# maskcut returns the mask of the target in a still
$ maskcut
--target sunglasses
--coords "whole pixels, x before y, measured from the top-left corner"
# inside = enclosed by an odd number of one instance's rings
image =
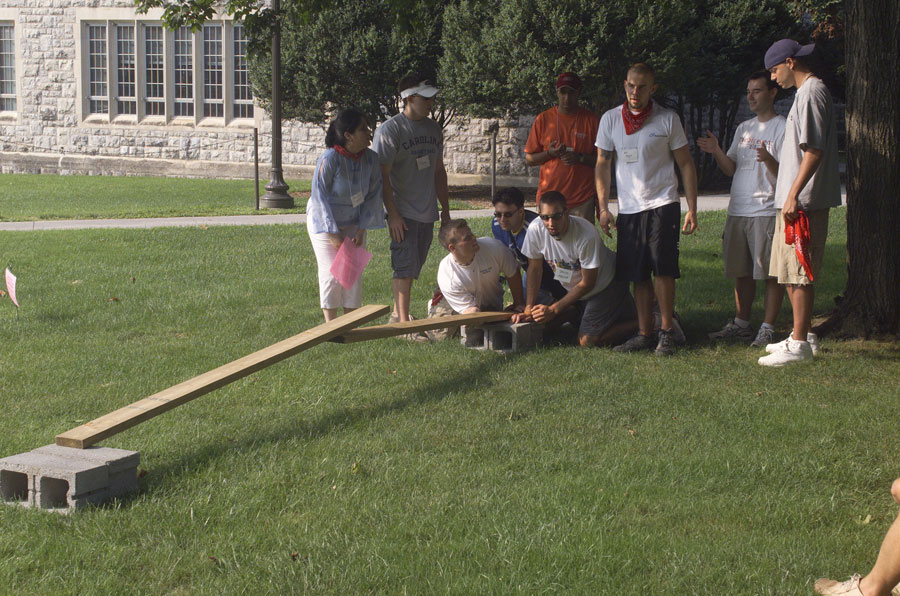
[[[498,219],[507,218],[511,218],[519,211],[517,210],[513,212],[501,212],[495,211],[494,213],[494,217]]]
[[[544,221],[551,220],[557,221],[563,217],[564,213],[564,212],[549,214],[539,214],[540,219]]]

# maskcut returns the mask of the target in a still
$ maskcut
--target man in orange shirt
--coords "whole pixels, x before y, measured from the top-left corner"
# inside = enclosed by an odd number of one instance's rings
[[[599,116],[579,105],[582,82],[576,73],[566,72],[559,75],[556,85],[558,105],[539,114],[533,124],[525,148],[526,163],[530,166],[540,166],[538,198],[547,191],[557,191],[567,197],[567,208],[570,214],[582,217],[594,223],[597,199],[593,170],[596,162],[597,149],[593,144],[599,126]]]

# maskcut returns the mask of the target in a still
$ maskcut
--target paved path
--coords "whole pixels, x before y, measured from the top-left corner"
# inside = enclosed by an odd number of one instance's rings
[[[268,225],[303,224],[306,220],[305,214],[277,214],[273,215],[256,215],[188,217],[123,219],[59,220],[47,220],[12,222],[0,222],[0,231],[24,231],[123,228],[138,228],[143,229],[163,227]],[[728,202],[728,195],[722,195],[701,195],[698,200],[698,210],[703,211],[726,210]],[[452,216],[456,218],[490,217],[493,213],[493,209],[451,211]],[[614,202],[610,206],[613,213],[617,213],[617,206]],[[686,209],[686,203],[682,197],[682,209]],[[844,192],[844,204],[846,204],[846,196]]]

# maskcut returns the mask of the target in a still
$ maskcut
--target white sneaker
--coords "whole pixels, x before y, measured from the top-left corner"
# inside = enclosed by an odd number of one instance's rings
[[[774,329],[760,326],[756,337],[750,345],[752,347],[764,347],[774,342]]]
[[[827,596],[863,596],[859,586],[859,582],[861,578],[860,574],[855,574],[849,580],[842,582],[825,578],[818,579],[814,584],[814,588],[817,593]]]
[[[818,338],[816,334],[810,332],[807,335],[807,343],[809,344],[814,356],[818,356],[820,352],[820,348]],[[770,354],[782,350],[787,341],[791,337],[789,334],[788,338],[776,343],[766,344],[766,352]]]
[[[759,358],[758,362],[760,365],[778,367],[800,362],[813,360],[813,352],[808,342],[801,342],[788,338],[780,351],[775,351],[766,356]]]

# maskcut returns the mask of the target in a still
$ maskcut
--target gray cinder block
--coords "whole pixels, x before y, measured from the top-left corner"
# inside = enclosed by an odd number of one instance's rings
[[[137,468],[140,456],[138,452],[102,447],[79,449],[49,445],[28,452],[0,459],[0,497],[5,502],[44,509],[63,510],[77,509],[91,503],[99,503],[111,498],[123,496],[137,489]]]
[[[505,353],[518,351],[533,347],[543,340],[543,325],[531,322],[517,323],[502,322],[485,326],[486,339],[485,343],[487,348],[491,350]]]

